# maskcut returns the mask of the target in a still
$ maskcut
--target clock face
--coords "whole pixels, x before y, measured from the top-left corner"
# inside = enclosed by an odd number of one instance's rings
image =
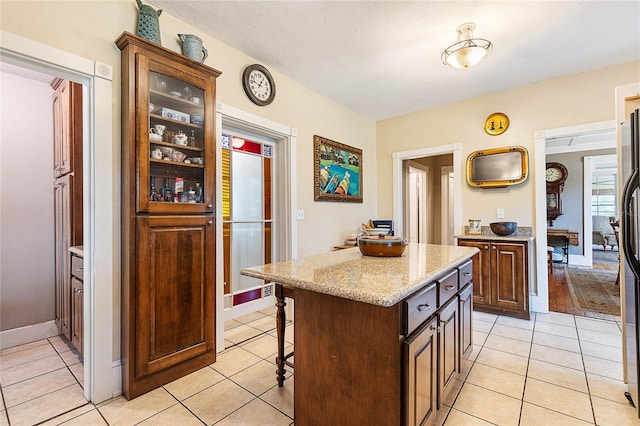
[[[244,91],[251,101],[260,106],[265,106],[271,103],[275,97],[275,84],[272,76],[266,68],[258,64],[253,64],[245,68],[242,80]]]
[[[557,168],[552,167],[546,169],[546,181],[549,182],[554,182],[559,180],[562,176],[562,172]]]
[[[559,186],[563,185],[567,178],[568,172],[565,166],[559,163],[554,162],[550,162],[546,164],[545,178],[548,186]]]
[[[249,75],[249,87],[255,97],[265,102],[270,96],[272,90],[271,85],[269,81],[263,72],[259,70],[253,70]]]

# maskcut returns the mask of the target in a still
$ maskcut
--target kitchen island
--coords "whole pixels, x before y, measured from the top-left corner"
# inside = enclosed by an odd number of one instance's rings
[[[471,353],[471,258],[478,250],[474,248],[411,243],[402,256],[385,258],[362,256],[358,247],[244,269],[242,274],[275,282],[293,289],[295,301],[294,334],[295,363],[294,382],[294,419],[298,425],[325,424],[382,424],[386,425],[419,424],[433,420],[438,409],[460,370],[462,360]]]

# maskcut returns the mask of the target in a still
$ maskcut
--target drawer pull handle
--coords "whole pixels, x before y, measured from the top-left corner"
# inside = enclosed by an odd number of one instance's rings
[[[456,287],[453,285],[447,285],[446,287],[445,285],[445,290],[449,291],[454,289]]]
[[[440,320],[441,325],[443,325],[443,326],[447,324],[447,320]]]
[[[486,250],[489,248],[488,245],[485,245],[484,248]]]
[[[83,267],[80,267],[76,268],[76,271],[80,271],[79,272],[83,271],[84,268]]]
[[[75,290],[74,288],[74,293],[77,294],[81,294],[83,293],[83,289],[81,288],[76,288]]]
[[[422,305],[418,305],[417,309],[421,312],[428,310],[431,307],[427,304],[420,304]]]
[[[468,272],[466,272],[462,275],[466,276],[470,276],[472,274]]]
[[[210,210],[214,207],[213,206],[212,204],[208,204],[207,207],[208,210]]]

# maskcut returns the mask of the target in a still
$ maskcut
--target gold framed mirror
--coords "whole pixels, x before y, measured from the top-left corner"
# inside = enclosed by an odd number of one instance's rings
[[[501,188],[522,183],[528,178],[528,152],[524,147],[520,146],[509,147],[496,148],[472,152],[467,159],[466,168],[467,183],[472,187],[487,188]]]

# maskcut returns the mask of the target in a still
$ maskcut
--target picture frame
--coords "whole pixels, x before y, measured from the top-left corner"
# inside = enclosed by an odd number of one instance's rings
[[[314,201],[321,201],[346,202],[363,203],[362,169],[362,150],[314,134]]]

